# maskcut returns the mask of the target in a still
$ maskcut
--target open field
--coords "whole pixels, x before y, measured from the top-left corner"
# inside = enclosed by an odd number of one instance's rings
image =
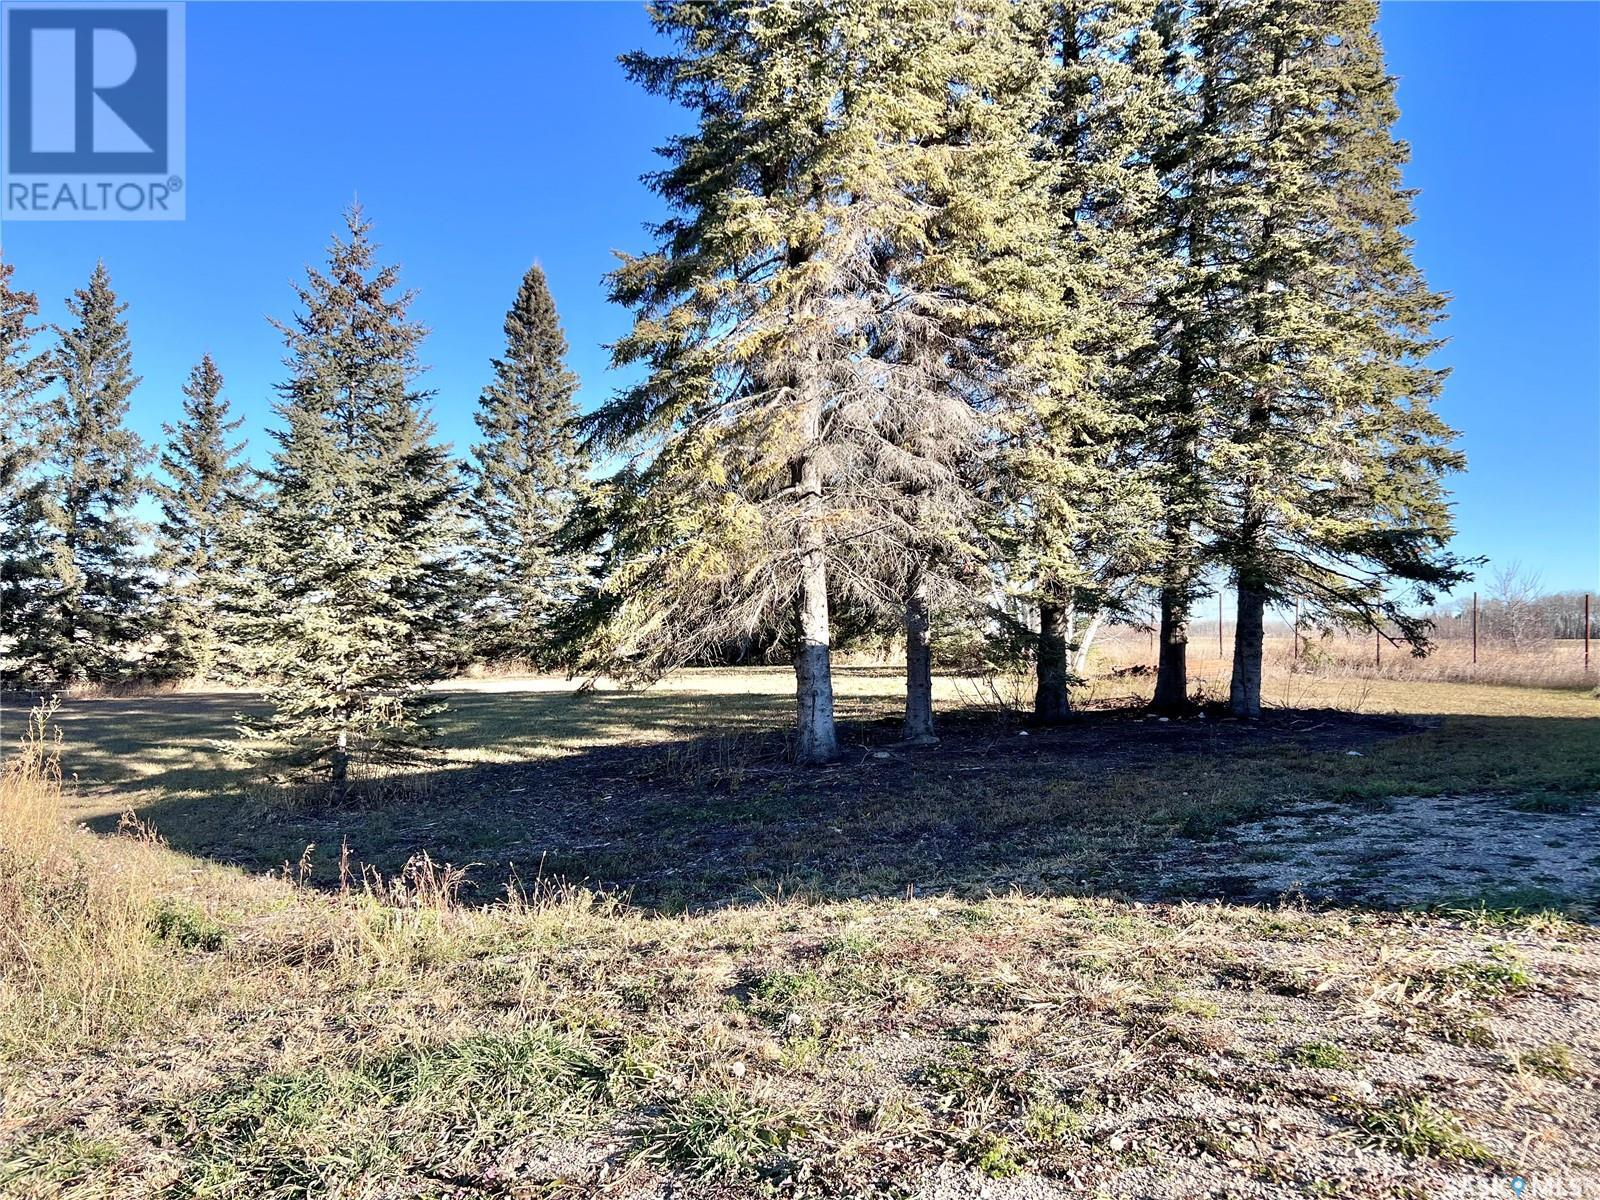
[[[1593,922],[1600,891],[1600,703],[1582,692],[1306,676],[1270,681],[1293,703],[1254,727],[1216,717],[1158,723],[1130,708],[1142,679],[1097,680],[1095,710],[1064,730],[1038,730],[982,706],[983,687],[946,681],[944,741],[927,752],[897,746],[892,672],[841,672],[847,754],[837,767],[800,771],[783,761],[788,672],[688,672],[654,691],[575,693],[556,682],[499,680],[453,685],[437,764],[368,806],[331,812],[246,783],[216,748],[245,694],[69,701],[60,712],[62,790],[37,752],[7,774],[0,810],[0,1194],[34,1197],[898,1196],[957,1197],[1469,1197],[1506,1195],[1520,1173],[1531,1197],[1600,1195],[1600,940]],[[7,753],[25,748],[8,710]]]
[[[1341,632],[1324,637],[1308,633],[1302,636],[1298,651],[1286,627],[1268,632],[1264,647],[1265,671],[1281,685],[1276,701],[1284,704],[1282,687],[1297,679],[1359,678],[1405,682],[1441,682],[1565,689],[1593,688],[1600,684],[1600,637],[1592,641],[1590,661],[1586,667],[1582,639],[1534,638],[1519,644],[1484,636],[1474,663],[1470,639],[1457,636],[1437,639],[1426,657],[1415,657],[1403,646],[1382,645],[1381,654],[1372,635]],[[1224,623],[1220,654],[1215,621],[1192,627],[1188,655],[1195,685],[1226,696],[1230,675],[1234,631],[1231,622]],[[1147,631],[1113,627],[1096,640],[1092,660],[1099,671],[1155,664],[1155,648]]]

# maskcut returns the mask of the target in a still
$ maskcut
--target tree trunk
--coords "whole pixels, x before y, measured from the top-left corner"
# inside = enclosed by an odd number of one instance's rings
[[[838,755],[830,661],[831,635],[827,588],[826,550],[820,522],[822,493],[821,473],[815,457],[815,442],[820,429],[821,403],[813,400],[803,418],[803,447],[791,466],[804,510],[801,538],[800,573],[797,601],[798,646],[795,661],[797,692],[796,762],[812,766],[835,761]]]
[[[1160,642],[1157,681],[1151,709],[1158,712],[1173,713],[1184,711],[1188,707],[1187,670],[1186,660],[1188,608],[1186,590],[1168,586],[1161,590]]]
[[[904,737],[909,743],[930,743],[936,741],[933,718],[931,672],[931,615],[926,578],[918,570],[908,591],[905,616],[906,704],[904,723]]]
[[[1087,669],[1088,655],[1094,639],[1106,619],[1106,611],[1100,608],[1094,615],[1078,643],[1073,665],[1073,674],[1081,678],[1085,677]]]
[[[1040,722],[1050,724],[1067,720],[1070,715],[1070,699],[1068,685],[1068,608],[1059,602],[1047,601],[1040,604],[1040,629],[1037,653],[1037,681],[1034,712]]]
[[[335,803],[341,803],[345,800],[348,790],[348,778],[349,756],[346,731],[340,730],[330,760],[330,767],[332,798]]]
[[[1261,694],[1265,596],[1264,592],[1241,581],[1237,593],[1237,609],[1229,709],[1234,716],[1255,719],[1261,716]]]
[[[800,642],[795,661],[797,689],[797,728],[796,761],[811,766],[834,761],[838,756],[831,677],[829,620],[826,589],[826,569],[819,549],[815,554],[808,550],[802,560],[800,594],[797,602]]]

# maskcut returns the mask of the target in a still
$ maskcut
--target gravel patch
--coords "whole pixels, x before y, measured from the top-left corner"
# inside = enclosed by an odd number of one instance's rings
[[[1463,795],[1436,797],[1399,796],[1378,807],[1308,803],[1291,806],[1268,818],[1236,826],[1210,841],[1178,840],[1157,858],[1157,892],[1202,894],[1263,902],[1297,895],[1311,901],[1400,906],[1535,894],[1587,905],[1600,899],[1600,804],[1594,799],[1549,802],[1538,796]]]

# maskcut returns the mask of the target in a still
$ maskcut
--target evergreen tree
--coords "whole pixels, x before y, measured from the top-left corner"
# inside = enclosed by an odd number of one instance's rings
[[[930,581],[971,555],[976,528],[970,469],[990,444],[997,358],[984,344],[999,326],[997,297],[1030,210],[1017,186],[1027,167],[1028,123],[1005,99],[1018,67],[1012,5],[912,3],[749,7],[735,4],[666,4],[655,9],[657,27],[679,50],[626,59],[633,77],[695,110],[699,128],[668,146],[669,165],[653,181],[674,209],[654,254],[630,260],[613,276],[614,298],[637,309],[634,331],[616,347],[617,365],[645,364],[647,377],[589,419],[597,444],[638,455],[606,488],[607,577],[593,607],[602,617],[592,664],[650,674],[766,627],[787,626],[797,672],[797,758],[816,763],[836,756],[830,664],[834,612],[905,616],[912,653],[907,732],[931,733],[928,679]]]
[[[488,659],[544,660],[553,613],[576,598],[583,581],[582,566],[558,544],[558,534],[584,487],[583,458],[576,443],[574,394],[579,380],[565,365],[567,345],[543,271],[535,264],[526,273],[504,323],[506,354],[492,361],[494,380],[482,393],[475,419],[484,439],[473,447],[474,463],[470,508],[475,521],[473,550],[480,599],[473,623],[476,654]]]
[[[1146,458],[1139,453],[1141,364],[1154,336],[1148,299],[1161,281],[1165,258],[1156,223],[1161,195],[1155,156],[1176,120],[1176,104],[1163,79],[1165,52],[1154,30],[1154,0],[1050,5],[1056,71],[1044,129],[1052,180],[1054,279],[1037,301],[1049,310],[1048,336],[1040,340],[1040,378],[1014,422],[1010,474],[1013,502],[1007,519],[1014,583],[1038,612],[1036,718],[1058,722],[1069,714],[1069,687],[1095,629],[1109,614],[1127,613],[1153,560],[1159,502]]]
[[[1452,531],[1441,479],[1462,462],[1449,443],[1454,436],[1430,410],[1444,375],[1426,365],[1444,298],[1427,289],[1409,254],[1410,196],[1399,178],[1407,151],[1389,132],[1397,114],[1375,34],[1376,5],[1365,0],[1268,0],[1252,6],[1200,4],[1189,20],[1202,106],[1189,152],[1201,156],[1186,172],[1191,221],[1196,193],[1203,202],[1205,250],[1199,281],[1207,315],[1196,367],[1199,467],[1206,502],[1191,512],[1212,557],[1235,577],[1239,597],[1231,706],[1238,716],[1259,716],[1264,608],[1273,599],[1304,598],[1329,620],[1393,624],[1418,648],[1425,644],[1425,624],[1408,615],[1407,602],[1432,603],[1435,591],[1465,577],[1446,547]]]
[[[875,136],[886,197],[879,212],[860,219],[876,242],[873,255],[856,279],[866,310],[867,351],[858,369],[872,419],[855,423],[849,434],[860,441],[859,489],[864,509],[881,515],[873,533],[854,542],[862,574],[876,573],[903,613],[907,683],[904,733],[909,742],[933,740],[932,669],[936,620],[979,616],[994,587],[988,568],[995,555],[989,509],[999,491],[1001,415],[1008,402],[1033,393],[1041,347],[1057,333],[1052,305],[1056,259],[1051,241],[1050,172],[1040,153],[1039,128],[1047,81],[1046,41],[1039,7],[979,3],[962,5],[907,4],[888,12],[892,27],[864,40],[856,81],[871,97],[860,119],[882,122]]]
[[[172,679],[216,679],[220,672],[237,671],[238,653],[230,646],[225,601],[234,575],[245,567],[231,551],[238,545],[250,493],[250,471],[240,458],[244,443],[230,443],[229,436],[243,424],[243,418],[230,419],[229,403],[222,395],[223,377],[208,353],[192,370],[184,389],[181,420],[163,427],[169,439],[160,461],[168,482],[157,487],[162,513],[155,565],[165,573],[157,622],[163,645],[155,657],[157,673]]]
[[[47,566],[35,537],[38,531],[35,515],[41,506],[43,484],[38,471],[40,423],[42,416],[38,397],[50,382],[51,358],[47,351],[35,353],[31,346],[41,327],[31,323],[40,315],[37,295],[13,288],[14,265],[0,258],[0,638],[16,636],[13,616],[26,610],[29,592],[45,581]]]
[[[1411,254],[1412,196],[1400,178],[1410,149],[1391,132],[1399,114],[1377,34],[1375,0],[1347,0],[1313,9],[1308,22],[1303,1],[1277,17],[1269,43],[1274,71],[1295,79],[1305,99],[1269,108],[1292,146],[1297,125],[1309,125],[1305,139],[1318,148],[1317,187],[1282,216],[1275,201],[1259,225],[1263,269],[1252,276],[1254,298],[1264,318],[1258,358],[1263,367],[1248,410],[1249,446],[1290,439],[1273,435],[1277,407],[1316,394],[1323,404],[1316,442],[1327,447],[1305,485],[1284,491],[1266,479],[1258,464],[1242,473],[1257,486],[1240,488],[1232,544],[1246,638],[1236,639],[1234,710],[1246,716],[1259,713],[1263,607],[1270,598],[1305,598],[1325,620],[1394,628],[1415,654],[1427,650],[1430,622],[1414,613],[1466,578],[1470,564],[1448,550],[1455,526],[1443,481],[1466,462],[1452,444],[1456,435],[1432,410],[1447,374],[1426,362],[1442,342],[1432,331],[1444,314],[1446,297],[1429,289]],[[1303,180],[1304,163],[1280,173],[1285,180]],[[1321,121],[1300,116],[1313,105]]]
[[[146,634],[147,572],[139,546],[143,528],[131,511],[148,486],[143,469],[150,456],[138,435],[124,426],[130,394],[139,381],[133,374],[127,327],[104,264],[99,263],[86,286],[66,302],[74,324],[57,328],[56,386],[40,408],[37,429],[39,486],[29,489],[16,536],[24,543],[7,604],[7,626],[15,641],[9,653],[24,677],[43,685],[115,682],[136,670],[139,646]]]
[[[336,799],[347,793],[352,764],[377,765],[410,757],[421,742],[426,685],[453,669],[451,638],[461,586],[454,551],[460,540],[458,471],[438,442],[425,406],[429,393],[417,389],[418,349],[426,331],[408,316],[413,293],[397,292],[398,269],[377,264],[369,223],[355,206],[345,216],[348,238],[332,240],[326,271],[311,270],[297,292],[303,311],[279,327],[286,340],[289,377],[280,387],[278,445],[265,478],[273,490],[260,519],[251,525],[266,610],[257,621],[272,718],[251,728],[257,752],[278,752],[293,766],[326,775]]]
[[[848,583],[834,550],[864,526],[847,502],[829,489],[852,452],[839,435],[839,400],[849,389],[861,326],[852,274],[865,251],[839,185],[840,157],[857,154],[838,94],[853,46],[839,5],[752,7],[731,3],[660,4],[651,11],[657,31],[677,49],[658,55],[635,53],[624,58],[631,78],[684,104],[698,116],[698,129],[671,142],[654,186],[675,211],[660,227],[656,252],[627,260],[612,277],[612,298],[637,310],[634,328],[614,349],[617,366],[644,365],[646,376],[588,419],[595,446],[631,449],[639,456],[606,486],[606,578],[589,608],[598,618],[587,663],[649,676],[767,625],[788,628],[797,677],[797,759],[820,763],[837,757],[831,672],[830,592]]]
[[[1245,16],[1245,7],[1212,0],[1162,0],[1150,24],[1164,48],[1165,93],[1178,101],[1175,118],[1161,127],[1151,160],[1160,180],[1160,199],[1153,218],[1165,263],[1149,296],[1152,340],[1134,360],[1134,407],[1143,431],[1140,448],[1158,494],[1162,526],[1153,571],[1159,599],[1159,655],[1153,708],[1171,713],[1188,707],[1187,646],[1189,611],[1207,591],[1216,490],[1208,456],[1216,423],[1212,404],[1226,376],[1226,348],[1235,335],[1239,320],[1230,272],[1236,240],[1231,234],[1233,223],[1251,200],[1231,164],[1249,149],[1239,143],[1239,128],[1228,120],[1230,56],[1234,49],[1231,15]]]

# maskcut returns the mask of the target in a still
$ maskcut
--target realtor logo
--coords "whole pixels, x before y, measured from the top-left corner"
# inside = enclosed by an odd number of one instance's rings
[[[0,190],[0,219],[181,219],[183,215],[183,5],[158,3],[111,5],[7,3],[3,13],[4,90],[0,96],[3,184]]]

